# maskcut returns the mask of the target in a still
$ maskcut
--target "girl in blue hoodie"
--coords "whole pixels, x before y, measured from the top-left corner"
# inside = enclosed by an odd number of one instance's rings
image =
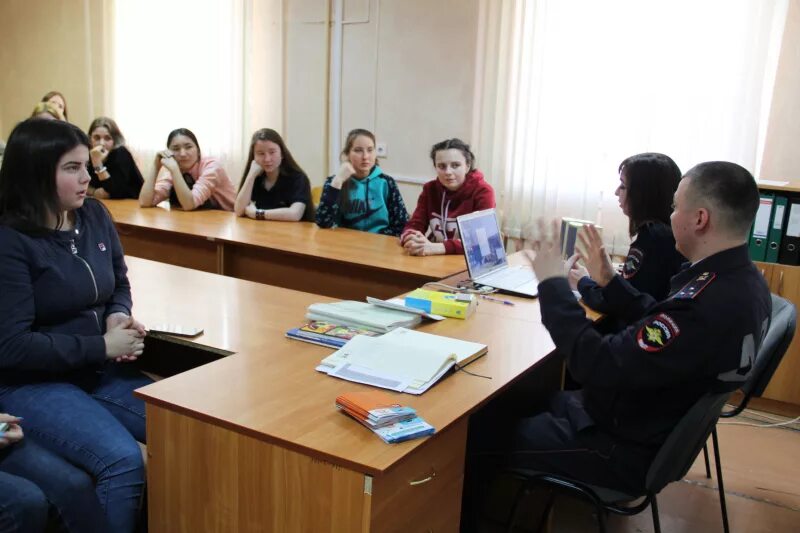
[[[369,130],[355,129],[348,134],[342,155],[345,160],[336,174],[326,179],[316,215],[316,222],[321,228],[343,227],[387,235],[399,236],[408,218],[408,213],[395,181],[376,164],[375,137]]]

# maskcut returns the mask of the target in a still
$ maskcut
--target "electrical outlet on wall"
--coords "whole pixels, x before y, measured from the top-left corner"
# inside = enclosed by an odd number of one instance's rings
[[[377,143],[376,146],[376,151],[377,157],[382,157],[384,158],[388,156],[388,151],[386,143]]]

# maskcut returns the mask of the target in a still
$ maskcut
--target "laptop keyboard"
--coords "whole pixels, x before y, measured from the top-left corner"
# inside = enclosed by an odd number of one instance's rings
[[[513,288],[522,285],[531,281],[533,276],[531,271],[527,269],[517,268],[509,268],[496,273],[481,279],[479,282],[489,285],[500,284],[504,286]]]

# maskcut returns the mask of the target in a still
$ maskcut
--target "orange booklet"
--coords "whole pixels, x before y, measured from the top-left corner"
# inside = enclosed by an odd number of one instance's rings
[[[395,421],[412,417],[417,413],[413,408],[400,406],[389,394],[376,390],[344,393],[336,398],[336,405],[352,416],[362,421],[368,421],[372,424],[382,424],[391,420]]]

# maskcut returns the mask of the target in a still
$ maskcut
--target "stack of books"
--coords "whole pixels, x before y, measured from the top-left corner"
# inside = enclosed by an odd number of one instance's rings
[[[287,337],[323,346],[337,349],[343,346],[356,335],[377,336],[376,332],[362,328],[351,326],[343,326],[321,321],[312,321],[298,328],[294,328],[285,333]]]
[[[421,322],[421,316],[412,312],[407,312],[395,309],[391,309],[364,302],[350,301],[342,301],[331,303],[317,303],[310,305],[307,311],[306,318],[312,321],[321,321],[344,326],[350,326],[375,332],[380,334],[402,327],[407,328],[414,327]]]
[[[432,426],[419,417],[413,408],[401,405],[393,401],[390,395],[377,391],[360,391],[343,394],[336,398],[336,407],[370,429],[387,443],[396,443],[432,434],[436,431]]]

